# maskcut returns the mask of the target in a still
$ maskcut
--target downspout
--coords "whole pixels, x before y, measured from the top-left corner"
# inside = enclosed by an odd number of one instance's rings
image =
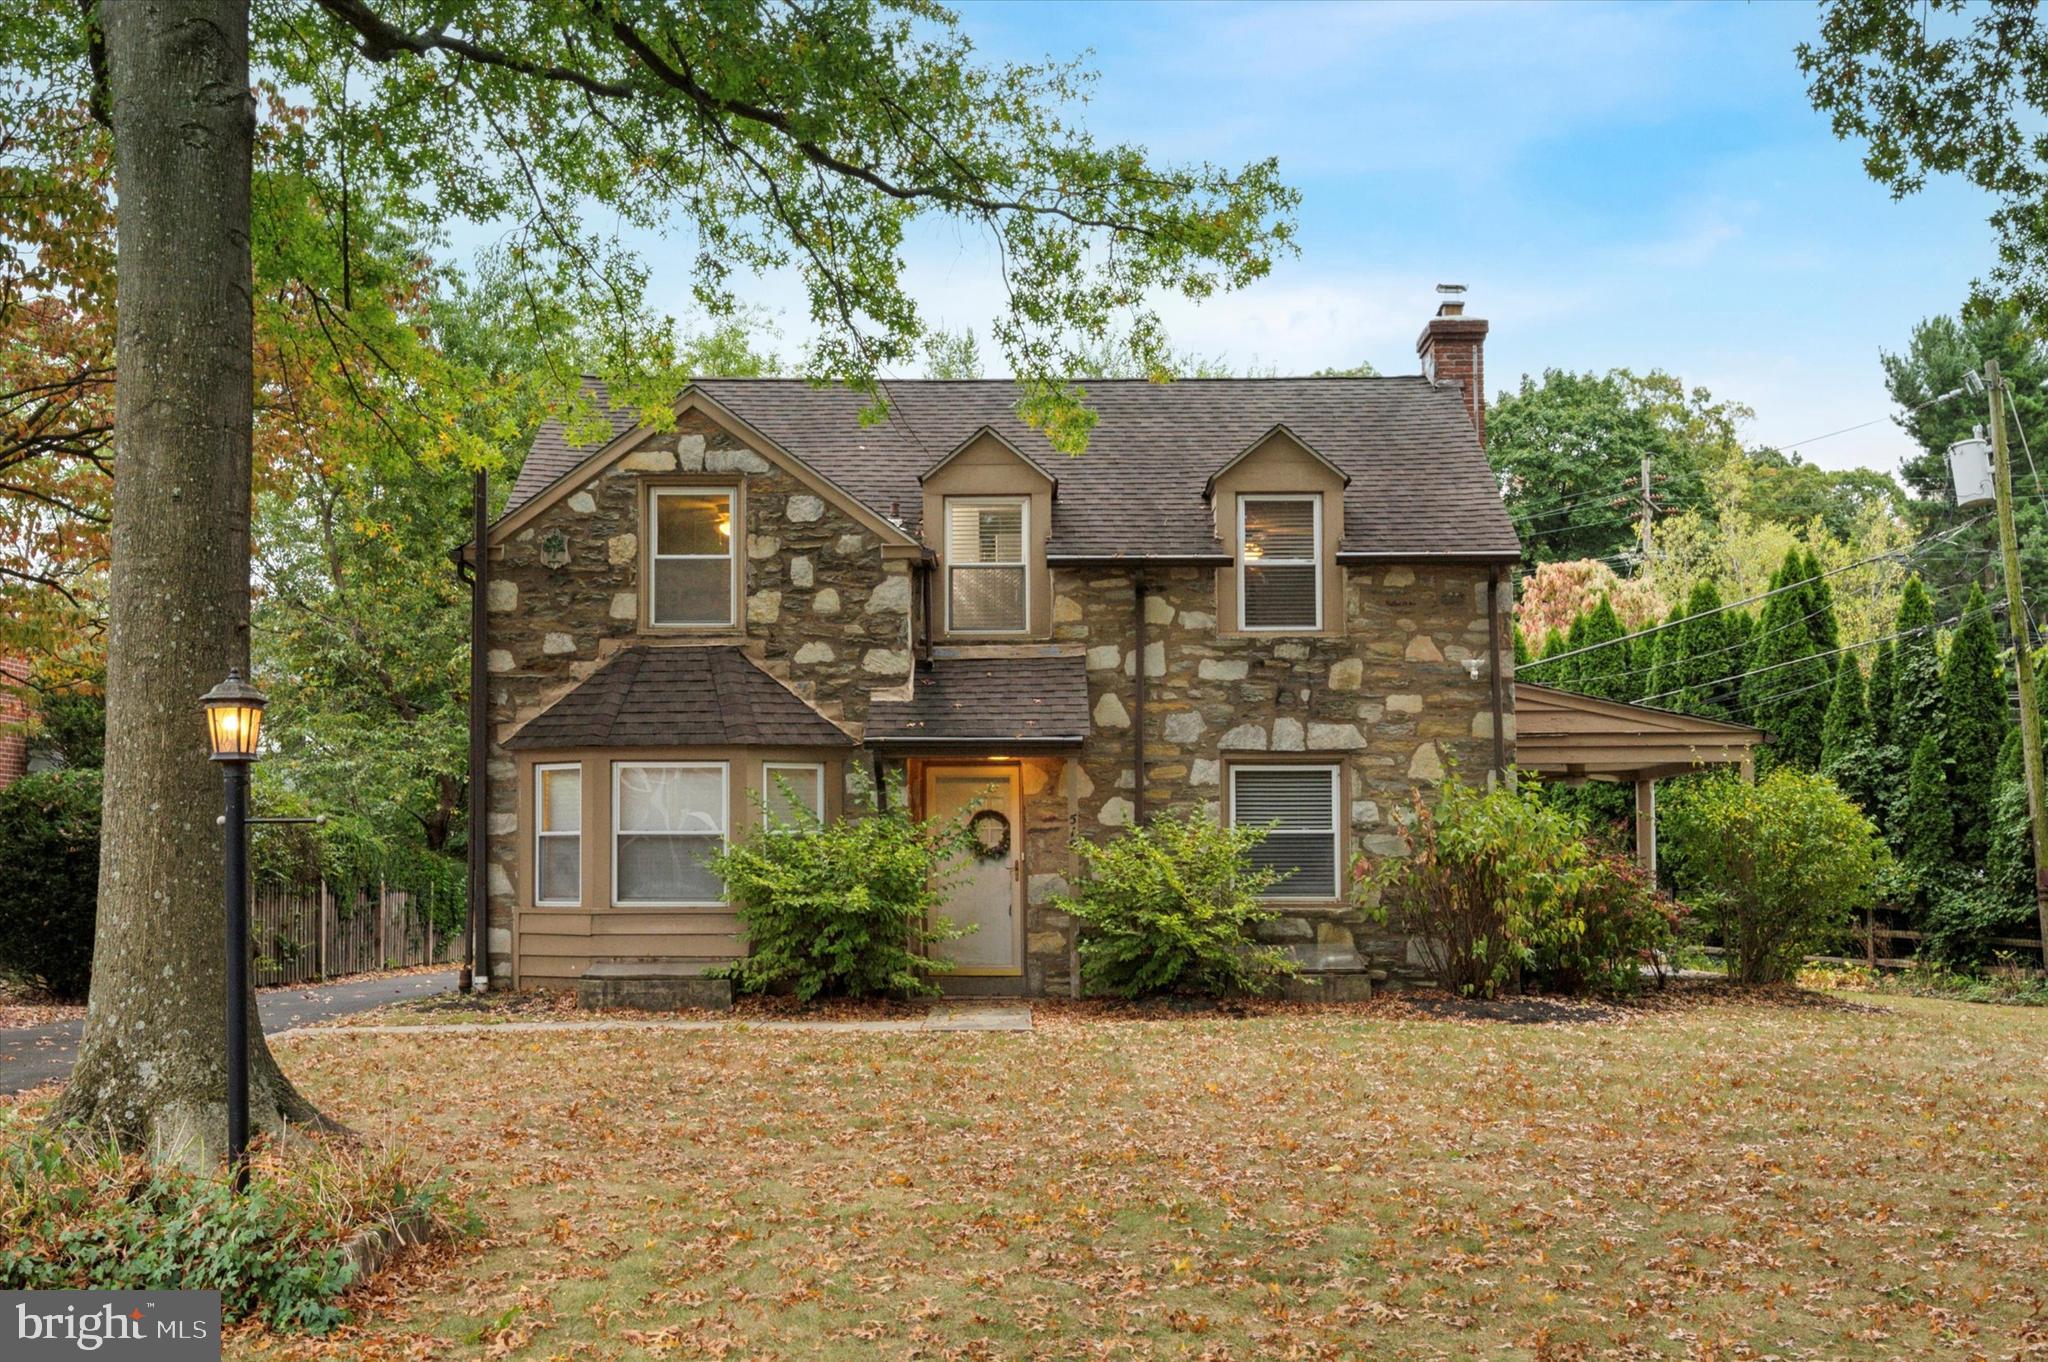
[[[468,857],[469,919],[461,986],[464,992],[489,990],[487,871],[488,741],[487,733],[489,544],[487,473],[480,469],[473,474],[472,501],[474,564],[470,574],[472,655],[470,660]]]
[[[1489,667],[1492,713],[1492,746],[1493,766],[1497,783],[1505,783],[1507,776],[1505,733],[1505,681],[1502,668],[1503,651],[1502,642],[1504,616],[1501,609],[1501,596],[1507,569],[1497,566],[1490,569],[1488,589],[1489,635]]]
[[[1147,773],[1145,743],[1145,719],[1147,688],[1146,667],[1146,577],[1144,567],[1134,570],[1134,683],[1132,716],[1134,777],[1133,827],[1142,827],[1146,819]]]

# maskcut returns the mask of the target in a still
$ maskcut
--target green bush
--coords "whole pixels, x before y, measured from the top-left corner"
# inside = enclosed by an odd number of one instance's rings
[[[1794,978],[1801,960],[1846,932],[1856,914],[1874,901],[1891,857],[1868,818],[1828,779],[1782,766],[1758,783],[1747,783],[1731,776],[1689,781],[1668,800],[1663,823],[1669,864],[1680,894],[1732,954],[1734,977],[1747,984]]]
[[[1485,790],[1453,778],[1442,783],[1433,806],[1414,796],[1415,815],[1402,856],[1360,860],[1359,888],[1370,914],[1414,939],[1441,985],[1467,995],[1489,997],[1513,983],[1577,992],[1592,988],[1630,990],[1640,982],[1640,966],[1671,941],[1677,906],[1657,894],[1648,877],[1620,856],[1604,853],[1591,843],[1585,818],[1557,804],[1533,781]]]
[[[1600,850],[1595,839],[1577,873],[1570,875],[1546,920],[1532,936],[1525,979],[1543,991],[1579,994],[1591,991],[1630,992],[1641,986],[1644,965],[1656,966],[1677,940],[1686,913],[1681,903],[1659,892],[1650,874],[1628,855]]]
[[[148,1165],[145,1160],[83,1143],[83,1132],[37,1130],[20,1114],[0,1118],[0,1290],[113,1289],[221,1291],[224,1319],[258,1317],[275,1330],[325,1334],[348,1318],[336,1299],[354,1282],[355,1270],[341,1247],[349,1235],[368,1226],[409,1221],[441,1236],[474,1230],[469,1213],[454,1208],[443,1183],[417,1175],[404,1157],[361,1158],[345,1146],[317,1140],[294,1144],[289,1163],[258,1157],[246,1194],[235,1195],[223,1180]]]
[[[1086,925],[1079,947],[1083,985],[1091,992],[1131,998],[1178,993],[1210,996],[1271,991],[1298,969],[1289,952],[1255,942],[1253,930],[1278,915],[1257,897],[1280,876],[1254,868],[1250,852],[1267,834],[1260,828],[1224,828],[1200,813],[1161,815],[1100,845],[1083,840],[1073,845],[1085,868],[1074,893],[1054,899],[1057,907]]]
[[[790,986],[801,1001],[823,996],[926,996],[938,992],[932,976],[949,968],[948,962],[927,953],[930,945],[964,935],[936,912],[943,905],[948,863],[967,852],[964,822],[922,822],[896,809],[823,824],[805,814],[802,828],[771,827],[764,818],[744,840],[732,844],[712,862],[750,939],[751,954],[722,972],[749,993]]]
[[[0,791],[0,935],[0,973],[39,986],[58,998],[83,998],[89,987],[96,906],[101,788],[100,772],[91,768],[31,774]]]

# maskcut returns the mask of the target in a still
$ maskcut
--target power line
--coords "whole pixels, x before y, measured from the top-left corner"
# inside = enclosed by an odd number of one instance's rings
[[[1908,562],[1919,556],[1919,551],[1956,536],[1987,518],[1987,512],[1943,531],[1927,536],[1902,550],[1888,550],[1770,590],[1674,621],[1668,620],[1628,634],[1539,659],[1542,664],[1625,643],[1674,627],[1688,619],[1698,619],[1742,607],[1888,558],[1903,557]]]
[[[1700,687],[1684,686],[1645,697],[1637,703],[1647,704],[1655,700],[1678,694],[1687,689],[1715,687],[1731,682],[1739,682],[1785,668],[1853,652],[1885,642],[1918,635],[1929,631],[1954,625],[1968,612],[1959,612],[1947,619],[1842,646],[1832,650],[1808,654],[1763,667],[1750,669],[1704,683]],[[1758,697],[1751,705],[1761,704],[1799,691],[1789,690],[1775,695]],[[1994,615],[2001,606],[1987,601],[1986,610]],[[1835,682],[1832,674],[1827,680],[1802,689]]]

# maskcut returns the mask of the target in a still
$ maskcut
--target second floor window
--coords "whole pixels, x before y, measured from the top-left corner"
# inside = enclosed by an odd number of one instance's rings
[[[656,490],[651,494],[649,622],[655,625],[721,626],[733,624],[735,556],[734,493],[728,489],[691,489]]]
[[[1321,554],[1321,505],[1319,496],[1240,497],[1239,501],[1239,627],[1245,630],[1316,631],[1322,627]]]
[[[948,500],[946,510],[947,631],[959,633],[1022,633],[1028,628],[1027,500],[1023,498]]]

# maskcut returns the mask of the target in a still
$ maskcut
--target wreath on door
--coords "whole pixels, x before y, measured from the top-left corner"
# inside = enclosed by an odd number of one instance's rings
[[[976,856],[982,859],[999,859],[1007,855],[1011,846],[1011,825],[1007,816],[999,810],[984,809],[975,813],[969,820],[967,826],[970,848]]]

